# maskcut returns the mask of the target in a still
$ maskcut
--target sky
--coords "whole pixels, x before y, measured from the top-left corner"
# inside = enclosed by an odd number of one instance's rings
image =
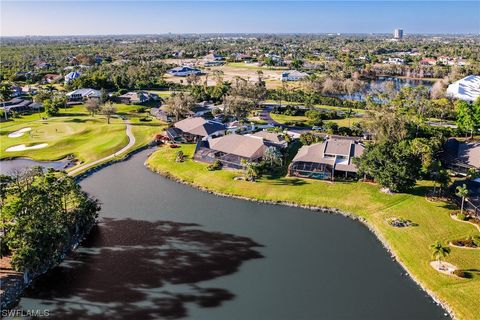
[[[381,1],[260,1],[160,1],[118,1],[108,0],[96,1],[82,0],[44,1],[0,0],[0,36],[48,35],[86,35],[131,34],[200,33],[391,33],[396,28],[402,28],[406,34],[422,33],[437,34],[443,33],[456,34],[472,33],[480,35],[480,0],[470,1],[398,1],[391,0]]]

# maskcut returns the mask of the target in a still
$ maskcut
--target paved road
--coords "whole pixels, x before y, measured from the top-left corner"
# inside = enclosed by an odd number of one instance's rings
[[[81,172],[86,169],[90,168],[98,164],[107,160],[113,159],[119,155],[120,155],[128,150],[135,144],[136,140],[133,134],[132,133],[131,125],[129,121],[128,120],[124,120],[124,121],[126,125],[126,133],[129,139],[129,141],[127,145],[120,150],[110,155],[100,159],[85,164],[80,166],[69,172],[68,171],[68,175],[73,176],[80,172]]]

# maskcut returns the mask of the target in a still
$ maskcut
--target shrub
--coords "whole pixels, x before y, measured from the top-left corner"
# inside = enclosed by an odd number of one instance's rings
[[[464,221],[468,219],[467,218],[466,215],[462,213],[459,213],[456,215],[457,219]]]
[[[183,162],[185,158],[183,151],[182,152],[181,150],[177,152],[176,155],[176,162]]]
[[[222,166],[221,162],[219,160],[215,160],[213,163],[207,166],[207,170],[211,171],[220,170]]]
[[[466,279],[472,278],[472,274],[469,272],[462,270],[458,270],[460,269],[453,271],[453,274],[461,278],[468,278]]]

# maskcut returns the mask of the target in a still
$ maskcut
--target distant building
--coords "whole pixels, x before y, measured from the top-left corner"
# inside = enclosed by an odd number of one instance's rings
[[[118,99],[121,103],[130,104],[130,103],[137,104],[142,104],[152,100],[160,100],[158,95],[146,92],[147,91],[139,91],[137,92],[129,92],[125,94],[119,96]]]
[[[402,39],[403,37],[403,29],[395,29],[394,32],[394,39]]]
[[[60,81],[62,78],[62,76],[58,74],[47,74],[43,77],[43,81],[46,83],[54,83]]]
[[[71,92],[67,93],[67,96],[70,101],[81,101],[88,98],[100,98],[102,93],[98,90],[87,88],[81,88],[83,89],[78,89]]]
[[[202,73],[202,71],[198,69],[189,67],[188,66],[185,66],[181,67],[177,67],[169,70],[168,73],[174,76],[183,77],[185,77],[191,75],[201,75]]]
[[[78,71],[73,71],[64,76],[65,83],[68,83],[81,76],[81,73]]]
[[[352,177],[356,177],[358,169],[353,162],[353,158],[359,157],[363,154],[364,148],[363,144],[359,142],[357,138],[333,136],[323,142],[310,145],[302,146],[292,161],[289,167],[289,175],[299,177],[327,180],[328,179],[333,180],[335,175],[344,176],[345,178]]]
[[[282,81],[298,81],[308,77],[308,74],[306,73],[295,70],[291,71],[282,72],[280,79]]]
[[[447,96],[458,99],[466,101],[471,103],[478,99],[480,95],[480,76],[474,75],[470,75],[453,83],[449,85],[446,92]]]

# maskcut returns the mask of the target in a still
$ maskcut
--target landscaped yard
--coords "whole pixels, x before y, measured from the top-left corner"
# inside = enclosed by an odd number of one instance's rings
[[[281,114],[270,113],[270,115],[272,118],[272,119],[281,124],[285,124],[287,122],[305,122],[309,119],[305,116],[292,116]]]
[[[42,121],[43,113],[23,116],[0,124],[0,134],[1,138],[0,149],[0,159],[15,157],[26,157],[36,160],[57,160],[72,154],[83,164],[99,159],[114,153],[126,145],[128,141],[125,131],[125,122],[119,118],[112,118],[109,125],[104,115],[97,115],[93,117],[88,113],[83,105],[60,110],[60,114],[56,117],[52,117]],[[138,106],[133,105],[115,104],[118,114],[127,118],[132,124],[132,132],[136,138],[136,142],[132,149],[140,147],[153,140],[154,135],[163,130],[164,124],[156,119],[145,114],[136,112]],[[27,148],[36,146],[42,148],[16,151],[5,151],[10,147],[24,144]],[[19,137],[8,137],[11,133],[22,129],[26,130]]]
[[[352,182],[348,183],[338,182],[333,183],[321,181],[284,177],[277,178],[263,177],[258,182],[234,181],[233,177],[243,174],[237,171],[208,171],[205,164],[194,162],[191,158],[195,145],[183,145],[180,149],[161,148],[148,159],[148,164],[152,169],[201,187],[226,194],[242,196],[254,199],[291,202],[307,205],[333,207],[359,216],[365,219],[390,246],[398,258],[415,278],[451,307],[458,319],[478,319],[480,304],[480,256],[476,250],[453,248],[447,260],[461,269],[471,270],[473,279],[463,279],[438,273],[428,264],[432,259],[430,245],[438,240],[447,243],[452,240],[480,234],[473,225],[455,221],[448,216],[452,208],[448,203],[427,201],[424,194],[431,186],[430,182],[422,181],[408,194],[397,194],[391,195],[380,192],[379,187],[371,183]],[[386,222],[392,217],[408,219],[419,226],[403,228],[393,228]],[[187,157],[186,161],[182,163],[175,162],[175,153],[181,149]],[[366,250],[365,255],[367,260],[369,254]]]

